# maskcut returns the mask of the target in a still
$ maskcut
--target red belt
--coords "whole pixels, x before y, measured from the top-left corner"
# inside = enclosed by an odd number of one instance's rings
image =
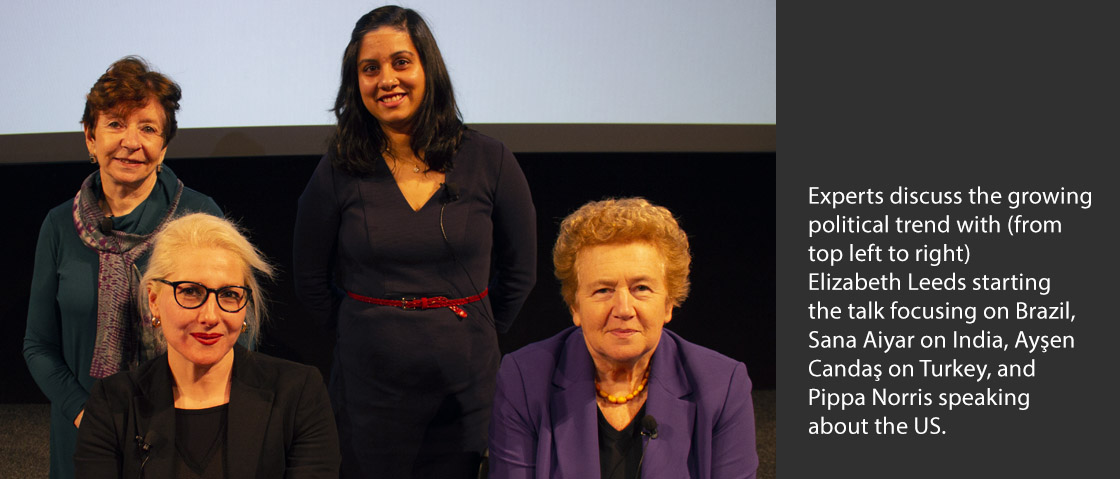
[[[425,297],[410,299],[403,299],[398,300],[377,298],[360,295],[352,292],[347,292],[348,296],[353,299],[364,302],[377,305],[398,307],[404,309],[430,309],[447,307],[462,319],[467,317],[467,312],[458,306],[478,301],[485,297],[488,293],[488,288],[476,295],[463,298],[451,299],[442,296],[434,297]]]

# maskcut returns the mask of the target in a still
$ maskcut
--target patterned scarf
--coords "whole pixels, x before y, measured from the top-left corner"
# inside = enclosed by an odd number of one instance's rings
[[[73,218],[75,227],[80,238],[88,247],[98,252],[99,260],[97,306],[97,330],[90,374],[93,378],[103,378],[124,369],[137,353],[137,338],[139,334],[134,330],[139,326],[140,314],[133,302],[139,283],[139,273],[134,262],[150,249],[153,237],[175,214],[183,188],[183,183],[178,180],[174,196],[165,215],[151,233],[144,235],[137,235],[114,230],[105,235],[98,226],[105,215],[99,204],[100,192],[95,181],[100,172],[95,171],[85,179],[73,203]]]

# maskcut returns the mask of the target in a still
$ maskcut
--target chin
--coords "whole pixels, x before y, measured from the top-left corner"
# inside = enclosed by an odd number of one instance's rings
[[[229,348],[220,354],[213,351],[200,351],[185,357],[187,360],[197,366],[207,367],[215,365],[232,352],[232,348]]]
[[[606,355],[606,357],[610,360],[617,363],[629,363],[637,360],[642,356],[642,352],[630,352],[618,352]]]
[[[220,361],[221,357],[215,357],[208,355],[204,356],[196,356],[188,359],[189,361],[197,366],[212,366],[216,364]]]

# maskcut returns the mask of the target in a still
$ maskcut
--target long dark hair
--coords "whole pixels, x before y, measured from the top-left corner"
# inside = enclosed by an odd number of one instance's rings
[[[385,149],[387,140],[376,118],[371,115],[363,103],[358,83],[358,55],[362,41],[367,33],[386,26],[406,31],[418,52],[425,77],[425,94],[414,115],[411,148],[418,157],[423,154],[422,158],[432,171],[447,172],[452,166],[452,158],[459,146],[465,129],[454,96],[449,74],[433,35],[420,15],[413,10],[391,5],[377,8],[362,16],[356,23],[342,60],[341,83],[333,110],[337,119],[337,125],[329,146],[331,160],[335,166],[351,174],[362,176],[377,173],[376,161]]]

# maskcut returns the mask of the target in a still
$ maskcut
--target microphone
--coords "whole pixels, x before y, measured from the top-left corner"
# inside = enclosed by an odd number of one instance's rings
[[[658,424],[655,418],[651,415],[646,414],[641,420],[640,424],[641,428],[640,435],[649,437],[649,439],[656,439],[658,436]],[[641,469],[647,447],[649,440],[643,442],[641,456],[637,468],[636,478],[641,477]]]
[[[452,183],[443,183],[443,193],[441,203],[445,205],[451,202],[458,200],[460,197],[459,192],[459,188],[456,184]]]
[[[641,435],[645,435],[650,437],[650,439],[658,439],[658,424],[655,418],[651,415],[645,415],[641,421]]]
[[[143,471],[147,461],[149,460],[149,457],[151,446],[142,436],[136,434],[135,439],[139,450],[140,450],[142,457],[141,463],[139,469],[139,477],[143,477]]]
[[[113,216],[104,216],[100,220],[99,228],[102,234],[108,235],[112,233],[113,229]]]
[[[135,440],[137,444],[139,449],[146,455],[150,451],[151,445],[145,441],[143,437],[139,435],[135,436]]]

